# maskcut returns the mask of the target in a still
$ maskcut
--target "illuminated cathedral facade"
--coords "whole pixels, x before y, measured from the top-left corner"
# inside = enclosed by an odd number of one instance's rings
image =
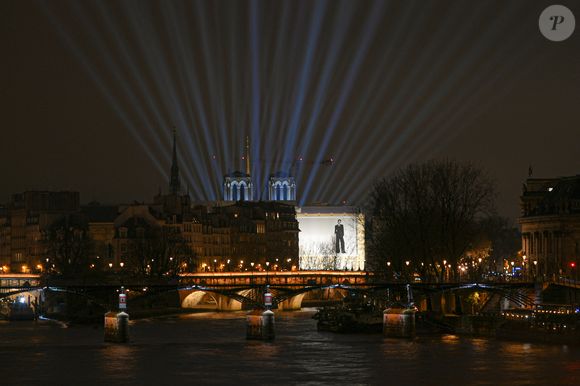
[[[245,172],[237,171],[225,175],[223,183],[223,201],[255,201],[254,185],[252,181],[251,174],[249,143],[249,139],[246,137],[246,155],[245,153],[246,168]],[[279,172],[274,174],[270,175],[268,182],[268,201],[296,201],[296,185],[294,177],[289,174],[291,173]]]

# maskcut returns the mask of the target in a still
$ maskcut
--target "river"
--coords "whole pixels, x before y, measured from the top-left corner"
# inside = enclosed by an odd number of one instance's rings
[[[447,336],[420,337],[412,341],[385,339],[379,335],[343,335],[316,331],[316,321],[312,319],[313,309],[299,312],[276,312],[276,340],[272,343],[245,340],[245,313],[200,313],[173,317],[148,319],[131,322],[131,343],[124,345],[103,343],[103,329],[99,326],[66,326],[46,321],[32,322],[0,322],[0,385],[96,385],[113,384],[118,385],[233,384],[237,385],[256,384],[270,385],[274,384],[405,385],[576,385],[580,384],[580,346],[534,344]]]

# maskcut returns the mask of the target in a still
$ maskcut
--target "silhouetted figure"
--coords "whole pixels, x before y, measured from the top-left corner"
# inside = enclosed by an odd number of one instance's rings
[[[340,218],[337,222],[337,225],[335,225],[336,247],[336,253],[345,253],[344,231],[344,228],[342,224]]]

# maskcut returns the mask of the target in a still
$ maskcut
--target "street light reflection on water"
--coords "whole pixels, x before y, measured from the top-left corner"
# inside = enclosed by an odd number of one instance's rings
[[[67,328],[48,322],[0,323],[0,368],[3,384],[103,384],[107,383],[133,385],[194,383],[199,384],[353,384],[511,384],[576,385],[580,372],[580,348],[576,346],[546,345],[460,337],[452,335],[436,336],[420,336],[413,340],[384,339],[380,334],[335,334],[316,331],[316,321],[311,318],[314,310],[296,312],[276,312],[276,339],[272,342],[248,341],[245,337],[245,312],[208,312],[171,317],[133,321],[130,328],[130,343],[124,345],[104,343],[102,326],[71,326]]]

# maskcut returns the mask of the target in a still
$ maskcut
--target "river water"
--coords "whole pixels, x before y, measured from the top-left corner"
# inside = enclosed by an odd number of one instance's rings
[[[130,323],[131,343],[124,345],[103,343],[103,329],[99,326],[65,326],[50,322],[0,322],[0,385],[100,385],[109,384],[132,385],[216,384],[244,385],[249,384],[288,384],[305,385],[328,384],[351,385],[365,384],[380,385],[529,385],[580,385],[580,347],[512,342],[451,336],[420,337],[412,341],[385,339],[380,335],[344,335],[316,331],[316,322],[312,318],[313,309],[299,312],[276,312],[276,340],[272,343],[245,340],[245,313],[200,313],[175,317],[140,320]]]

